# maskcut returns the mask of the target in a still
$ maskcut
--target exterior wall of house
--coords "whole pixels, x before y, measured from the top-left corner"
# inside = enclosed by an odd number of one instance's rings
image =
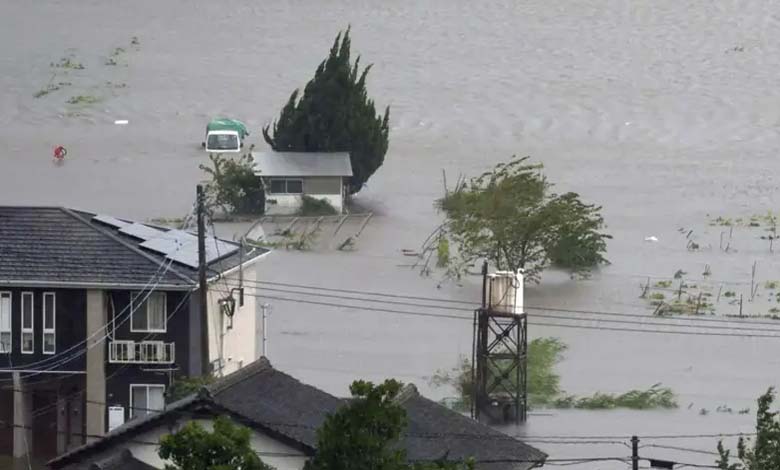
[[[300,451],[258,431],[252,430],[251,443],[253,449],[260,454],[260,458],[266,463],[279,470],[302,470],[305,463],[309,458]],[[158,442],[161,437],[179,429],[191,420],[187,419],[177,423],[173,430],[164,425],[135,437],[124,444],[112,447],[109,452],[114,453],[120,448],[128,448],[137,459],[157,468],[162,469],[166,463],[171,463],[160,459],[157,446],[143,444],[143,442]],[[212,420],[200,419],[198,421],[204,428],[209,430],[213,429]],[[90,461],[100,460],[97,458],[90,458]],[[263,453],[274,454],[276,455],[263,455]],[[110,454],[104,454],[104,458]]]
[[[131,395],[130,390],[131,385],[164,385],[167,391],[175,377],[192,375],[190,368],[190,356],[199,354],[200,349],[199,342],[191,345],[189,336],[190,316],[190,300],[195,297],[186,292],[176,291],[166,291],[167,320],[165,333],[133,332],[131,328],[130,306],[132,291],[111,291],[107,299],[109,314],[109,330],[110,336],[105,345],[106,355],[105,369],[106,377],[106,391],[104,400],[107,405],[102,410],[106,431],[108,424],[108,407],[116,406],[124,408],[124,419],[126,423],[130,418]],[[110,344],[114,341],[160,341],[174,344],[175,363],[171,364],[146,363],[142,364],[110,363]]]
[[[342,188],[343,177],[302,177],[303,183],[303,194],[316,199],[326,199],[339,213],[343,212],[344,207],[343,186]],[[296,213],[300,209],[302,202],[302,195],[294,194],[273,194],[267,193],[265,200],[265,213],[269,215],[291,215]],[[265,187],[270,189],[270,182],[266,180]]]
[[[72,354],[80,349],[76,347],[86,339],[86,289],[7,288],[0,286],[0,293],[7,292],[11,293],[12,333],[12,354],[0,354],[0,368],[11,363],[15,369],[27,365],[33,368],[42,368],[67,371],[84,370],[86,361],[83,354]],[[43,293],[55,293],[55,354],[43,354]],[[33,293],[33,350],[32,354],[22,353],[21,344],[22,325],[21,320],[22,303],[21,298],[23,292]],[[61,354],[68,349],[72,349],[68,354]],[[55,360],[50,359],[55,356]]]
[[[48,371],[45,375],[28,377],[21,373],[0,372],[3,385],[0,389],[0,419],[15,425],[0,430],[0,455],[27,455],[28,450],[34,457],[49,458],[68,449],[82,444],[85,432],[85,379],[86,355],[83,343],[87,336],[87,291],[82,289],[18,288],[0,287],[0,293],[10,293],[11,298],[12,330],[11,354],[0,354],[0,369],[13,368]],[[55,321],[54,328],[54,353],[43,354],[43,294],[54,294]],[[32,295],[32,308],[33,318],[32,331],[33,343],[32,352],[22,352],[22,293]]]
[[[260,345],[258,343],[258,335],[262,336],[262,322],[257,318],[258,303],[256,298],[257,292],[254,282],[257,278],[256,273],[256,264],[243,267],[241,275],[237,270],[221,279],[211,283],[208,294],[209,336],[209,358],[211,363],[217,365],[214,370],[217,376],[227,375],[254,361],[259,358]],[[239,305],[239,290],[234,291],[232,295],[236,302],[234,314],[231,327],[229,318],[222,313],[219,304],[219,300],[228,296],[231,289],[239,286],[241,276],[243,276],[244,294],[244,306]]]

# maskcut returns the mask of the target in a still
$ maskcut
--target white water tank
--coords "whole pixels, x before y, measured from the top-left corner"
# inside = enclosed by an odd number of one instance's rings
[[[498,312],[509,314],[520,314],[524,313],[524,294],[523,283],[524,281],[522,269],[516,273],[511,271],[498,271],[488,275],[486,296],[489,309]]]

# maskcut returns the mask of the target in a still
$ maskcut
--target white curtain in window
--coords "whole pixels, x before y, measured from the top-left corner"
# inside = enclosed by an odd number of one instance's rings
[[[146,410],[149,408],[147,398],[147,387],[141,386],[132,387],[132,406],[131,413],[132,417],[140,417],[145,416],[147,412]]]
[[[162,293],[153,293],[148,299],[147,304],[148,326],[149,330],[165,330],[166,313],[165,308],[166,296]]]
[[[0,298],[0,351],[6,352],[11,350],[11,301],[10,295],[2,295]]]
[[[148,406],[150,410],[155,411],[163,411],[165,403],[164,394],[164,387],[150,387],[148,397]]]

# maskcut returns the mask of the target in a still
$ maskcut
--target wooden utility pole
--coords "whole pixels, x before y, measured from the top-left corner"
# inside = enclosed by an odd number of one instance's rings
[[[209,364],[208,313],[207,278],[206,267],[205,232],[205,222],[204,193],[202,185],[197,185],[197,227],[198,251],[199,302],[201,337],[201,372],[203,376],[208,375],[209,371]]]

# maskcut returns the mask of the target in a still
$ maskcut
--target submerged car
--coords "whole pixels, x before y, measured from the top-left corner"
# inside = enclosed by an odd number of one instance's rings
[[[226,118],[216,118],[209,122],[206,129],[206,138],[202,145],[208,152],[219,153],[235,153],[240,152],[243,146],[245,137],[249,135],[245,124],[239,120]]]

